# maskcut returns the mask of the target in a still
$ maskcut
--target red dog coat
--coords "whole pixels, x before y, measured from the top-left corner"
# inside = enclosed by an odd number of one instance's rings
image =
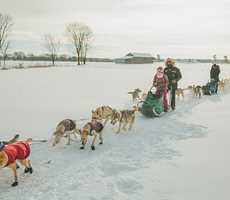
[[[30,145],[26,142],[16,142],[18,143],[10,144],[6,145],[3,150],[7,154],[8,158],[8,163],[5,165],[7,166],[15,162],[17,159],[22,160],[23,160],[29,157],[30,153]]]

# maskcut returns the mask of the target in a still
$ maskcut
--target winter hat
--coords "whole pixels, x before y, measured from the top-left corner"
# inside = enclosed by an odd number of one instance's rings
[[[170,64],[173,65],[175,64],[175,61],[171,58],[167,58],[165,64],[168,65]]]
[[[162,66],[160,66],[157,68],[157,72],[164,73],[164,70]]]

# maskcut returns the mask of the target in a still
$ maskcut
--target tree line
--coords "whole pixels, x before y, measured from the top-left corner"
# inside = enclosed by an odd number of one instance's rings
[[[75,23],[70,23],[66,25],[65,30],[67,37],[69,41],[72,45],[75,57],[76,55],[76,60],[78,65],[82,64],[86,64],[87,58],[87,54],[92,42],[93,34],[91,28],[87,25],[83,23],[77,22],[73,22]],[[10,46],[10,41],[9,37],[12,32],[13,23],[13,19],[11,16],[2,14],[0,12],[0,66],[3,59],[3,61],[4,66],[7,59],[8,54]],[[52,65],[55,65],[55,62],[58,58],[58,53],[60,49],[62,44],[60,40],[53,35],[51,34],[45,34],[43,37],[43,41],[44,47],[47,51],[50,59],[52,63]]]

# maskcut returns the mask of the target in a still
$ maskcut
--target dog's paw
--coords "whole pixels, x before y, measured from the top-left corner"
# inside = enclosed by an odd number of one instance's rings
[[[29,173],[32,174],[33,172],[33,168],[31,166],[29,169]]]
[[[91,148],[91,150],[95,150],[95,146],[92,145]]]
[[[84,148],[84,146],[81,146],[80,149],[83,150]]]
[[[26,167],[24,171],[24,173],[28,173],[32,174],[33,172],[33,171],[32,167]]]
[[[20,167],[16,162],[16,169],[19,169]]]
[[[14,187],[18,185],[18,182],[16,180],[14,183],[13,182],[11,186]]]
[[[29,172],[29,168],[27,166],[24,171],[24,173],[28,173]]]

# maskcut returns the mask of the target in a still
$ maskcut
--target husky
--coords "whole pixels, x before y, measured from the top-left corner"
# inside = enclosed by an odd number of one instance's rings
[[[184,100],[184,89],[180,88],[179,87],[176,91],[176,93],[175,93],[178,98],[181,96]]]
[[[113,109],[109,106],[100,106],[102,107],[98,107],[95,111],[93,109],[92,112],[92,121],[93,119],[100,120],[105,120],[103,124],[105,126],[108,121],[112,119],[111,118],[113,114]]]
[[[226,81],[222,80],[218,82],[218,86],[221,91],[224,91],[225,87],[225,82]]]
[[[70,145],[71,135],[72,134],[77,138],[78,135],[80,135],[80,131],[81,130],[77,129],[76,122],[74,120],[68,119],[64,119],[66,120],[63,120],[57,125],[56,130],[53,134],[54,138],[53,145],[54,146],[59,143],[61,138],[67,136],[68,138],[67,146],[68,145]]]
[[[91,145],[91,149],[94,150],[95,150],[95,143],[98,135],[99,135],[100,145],[104,144],[103,143],[102,130],[103,132],[104,126],[101,122],[100,122],[95,119],[94,119],[91,121],[84,125],[81,131],[81,137],[82,147],[81,145],[80,149],[84,149],[87,142],[88,136],[93,136],[93,140]]]
[[[126,130],[126,126],[129,125],[129,126],[128,130],[130,131],[131,130],[135,120],[135,115],[136,111],[139,111],[139,109],[136,105],[135,107],[134,105],[133,110],[128,110],[114,111],[113,117],[112,118],[111,122],[114,126],[117,122],[119,123],[119,127],[116,133],[120,133],[121,127],[122,125],[122,128],[125,132]]]
[[[202,92],[202,87],[199,85],[195,86],[194,84],[193,86],[193,96],[196,97],[197,97],[201,98]]]
[[[28,173],[32,174],[34,172],[33,171],[30,160],[28,158],[30,154],[30,146],[32,142],[32,140],[31,138],[24,141],[19,141],[12,143],[8,143],[6,144],[2,142],[0,142],[0,168],[8,167],[12,169],[14,177],[14,181],[11,186],[17,186],[18,184],[17,167],[16,161],[19,161],[25,168],[24,173]]]
[[[113,113],[111,119],[111,124],[114,125],[118,122],[119,122],[119,121],[121,117],[121,112],[115,109],[113,109]]]
[[[127,93],[132,95],[132,97],[133,101],[140,100],[140,95],[139,95],[142,91],[138,88],[137,88],[133,91]]]

